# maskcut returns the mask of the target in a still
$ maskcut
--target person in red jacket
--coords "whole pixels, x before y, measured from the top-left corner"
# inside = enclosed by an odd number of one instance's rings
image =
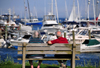
[[[66,38],[62,37],[62,33],[59,31],[56,32],[57,39],[48,41],[47,43],[51,45],[51,44],[60,43],[64,43],[68,44],[68,40]],[[58,61],[61,65],[62,67],[66,68],[66,64],[65,66],[61,60],[59,61]],[[62,57],[62,58],[67,56],[65,55],[61,55],[57,54],[59,55],[55,55],[55,57]],[[64,60],[64,62],[65,62],[65,61]]]
[[[68,40],[66,38],[62,37],[62,35],[60,31],[59,31],[56,33],[57,39],[49,41],[48,40],[48,44],[52,44],[59,43],[68,43]]]

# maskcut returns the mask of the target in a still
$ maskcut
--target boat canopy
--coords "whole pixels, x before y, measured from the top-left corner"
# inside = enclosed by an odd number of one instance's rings
[[[47,20],[56,20],[55,17],[55,15],[45,15],[44,17],[44,21]]]
[[[95,39],[88,39],[90,40],[86,40],[81,44],[87,44],[87,46],[90,46],[100,44],[100,42]]]

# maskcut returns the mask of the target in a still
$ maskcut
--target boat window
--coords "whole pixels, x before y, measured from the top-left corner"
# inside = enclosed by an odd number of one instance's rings
[[[37,22],[37,20],[33,20],[36,22]]]
[[[81,35],[87,35],[88,30],[84,30],[79,33]]]
[[[100,31],[92,31],[91,35],[92,34],[100,34]]]
[[[30,35],[24,35],[23,37],[24,39],[28,39],[32,36]]]
[[[46,17],[45,15],[45,20],[55,20],[55,16],[53,15],[47,15]]]
[[[76,32],[75,30],[75,34],[76,34],[81,30],[79,29],[78,28]]]
[[[51,26],[55,25],[55,26],[59,24],[45,24],[44,27],[47,26]]]

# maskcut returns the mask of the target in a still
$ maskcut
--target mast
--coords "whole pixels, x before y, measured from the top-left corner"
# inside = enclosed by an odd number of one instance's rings
[[[37,16],[37,12],[35,7],[34,6],[34,11],[36,15],[36,18],[39,18]]]
[[[13,15],[15,15],[14,6],[13,8]]]
[[[75,0],[73,0],[73,21],[75,21],[75,18],[74,20],[75,16]]]
[[[79,1],[77,0],[78,8],[78,18],[79,22],[78,20],[80,26],[81,26],[80,21],[80,16],[79,5]]]
[[[2,14],[2,8],[1,10],[1,16]]]
[[[8,9],[9,13],[9,21],[10,23],[11,15],[10,17],[11,13],[11,9],[10,8]]]
[[[87,2],[86,1],[88,0],[85,0],[85,21],[87,17]]]
[[[98,17],[98,5],[99,1],[97,0],[96,5],[96,9],[97,13],[96,11],[96,17]],[[97,21],[97,26],[98,24],[98,19]]]
[[[53,16],[53,0],[52,0],[51,9],[51,13]]]
[[[94,22],[96,27],[96,23],[95,20],[96,22],[95,17],[95,9],[94,4],[94,0],[93,1],[93,5],[94,17]]]
[[[68,14],[67,7],[66,0],[65,1],[65,6],[66,18],[67,19]]]
[[[25,26],[26,24],[26,9],[25,4],[25,0],[24,1],[24,8],[25,12],[24,10],[25,18],[24,16],[25,22]]]
[[[46,16],[46,0],[44,2],[44,13]]]
[[[28,6],[29,15],[30,21],[31,23],[31,16],[30,12],[29,1],[27,0]]]
[[[57,21],[59,24],[58,12],[57,5],[57,1],[55,0],[55,4],[57,16]]]
[[[88,0],[88,22],[89,20],[89,8],[90,0]]]

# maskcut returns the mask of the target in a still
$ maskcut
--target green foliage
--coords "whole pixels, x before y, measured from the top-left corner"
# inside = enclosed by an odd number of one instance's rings
[[[87,61],[89,60],[84,60],[84,66],[83,66],[81,61],[81,64],[77,64],[76,67],[77,68],[98,68],[96,67],[97,65],[95,61],[95,65],[93,65],[91,64],[91,60]]]
[[[28,60],[27,62],[26,60],[25,64],[26,66],[30,65]]]
[[[14,64],[14,60],[12,59],[10,55],[7,54],[6,60],[5,58],[3,62],[1,59],[1,55],[0,58],[0,65],[13,65]]]
[[[0,68],[22,68],[22,64],[16,63],[18,64],[15,64],[13,59],[12,59],[10,55],[7,55],[6,59],[3,61],[1,59],[1,55],[0,58]],[[77,64],[75,68],[96,68],[100,68],[100,60],[99,62],[99,66],[97,67],[95,66],[97,66],[96,62],[95,65],[93,65],[91,64],[91,60],[87,61],[88,60],[84,60],[84,65],[83,67],[81,62],[81,64]],[[50,64],[44,64],[42,62],[40,67],[43,68],[59,68],[60,64],[56,65],[57,64],[48,65]],[[34,60],[33,62],[34,68],[36,68],[38,64],[38,63],[39,62]],[[26,61],[25,64],[26,67],[24,68],[30,68],[30,66],[29,61]],[[71,68],[69,65],[67,68]],[[86,61],[87,63],[88,64],[85,63]],[[65,64],[66,64],[66,63],[65,62]]]

